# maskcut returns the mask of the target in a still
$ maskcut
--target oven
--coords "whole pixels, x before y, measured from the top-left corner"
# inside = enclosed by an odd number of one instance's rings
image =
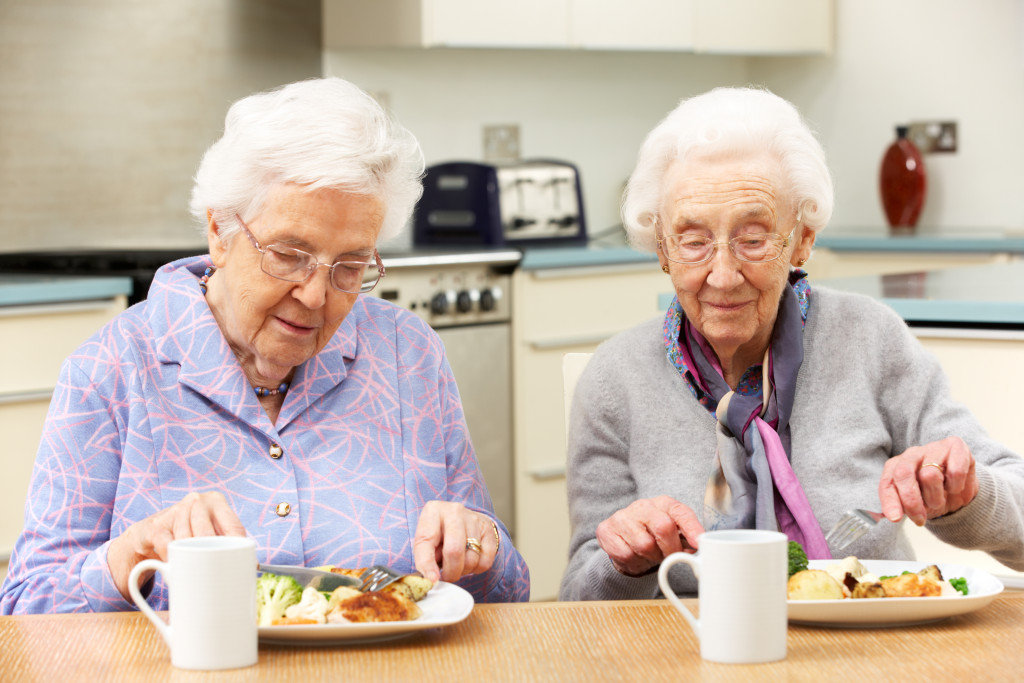
[[[477,457],[497,514],[514,538],[513,439],[511,336],[511,276],[522,257],[518,250],[432,253],[419,251],[403,254],[381,254],[387,273],[371,294],[386,299],[415,313],[434,328],[442,340],[458,386],[467,423]]]

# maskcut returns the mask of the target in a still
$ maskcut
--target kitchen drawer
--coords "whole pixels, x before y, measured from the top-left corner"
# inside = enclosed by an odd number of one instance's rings
[[[0,307],[0,336],[4,341],[4,353],[0,355],[0,396],[30,392],[49,391],[55,386],[61,364],[78,346],[126,307],[126,297],[119,296],[111,299],[45,305]]]
[[[621,268],[600,267],[522,271],[516,273],[513,303],[515,310],[514,320],[518,330],[516,337],[518,341],[540,347],[568,346],[598,342],[616,333],[662,313],[659,303],[660,295],[674,292],[669,277],[662,272],[655,261]]]
[[[6,561],[22,528],[24,508],[32,470],[49,404],[49,397],[41,397],[20,401],[0,402],[0,432],[4,440],[4,447],[0,457],[0,468],[2,472],[0,479],[0,563]]]

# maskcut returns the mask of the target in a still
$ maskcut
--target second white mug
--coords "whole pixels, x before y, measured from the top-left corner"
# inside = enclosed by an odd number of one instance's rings
[[[168,544],[168,561],[144,560],[135,566],[129,576],[129,590],[135,603],[160,632],[170,649],[172,665],[178,668],[212,670],[244,667],[256,664],[258,659],[258,633],[256,613],[256,586],[257,562],[254,541],[250,538],[226,536],[210,536],[175,540]],[[139,591],[138,581],[142,573],[149,570],[160,571],[168,588],[170,626],[157,615]]]
[[[699,553],[673,553],[662,562],[658,576],[662,592],[690,624],[699,639],[702,659],[725,663],[752,663],[777,661],[785,658],[788,621],[787,614],[788,537],[782,533],[762,530],[737,529],[706,532],[698,538]],[[679,563],[689,564],[698,579],[700,620],[693,616],[672,590],[668,578],[669,569]]]

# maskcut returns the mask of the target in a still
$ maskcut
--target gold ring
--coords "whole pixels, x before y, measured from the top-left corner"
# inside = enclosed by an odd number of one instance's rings
[[[492,527],[494,534],[496,542],[495,554],[497,554],[497,552],[500,547],[501,538],[498,529],[497,525],[492,520]]]
[[[944,466],[938,463],[927,463],[921,466],[922,471],[925,467],[934,467],[938,469],[939,469],[939,471],[944,473]]]
[[[472,550],[478,553],[482,553],[482,547],[479,540],[471,537],[472,538],[467,538],[466,545],[466,550]]]

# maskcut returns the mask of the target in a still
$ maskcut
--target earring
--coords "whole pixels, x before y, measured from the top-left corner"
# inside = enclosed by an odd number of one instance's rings
[[[797,263],[798,267],[800,267],[804,266],[807,260],[808,259],[800,259]]]
[[[666,265],[662,265],[662,271],[667,274],[669,273],[669,267]]]

